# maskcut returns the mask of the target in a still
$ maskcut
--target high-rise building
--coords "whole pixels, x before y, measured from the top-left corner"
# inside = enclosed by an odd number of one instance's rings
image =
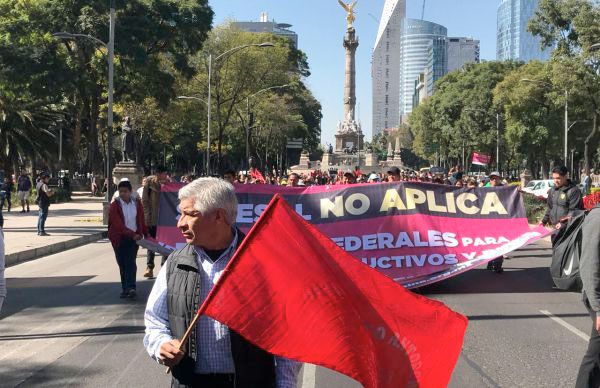
[[[248,32],[259,33],[272,33],[272,34],[285,37],[289,39],[293,42],[294,47],[298,47],[298,35],[290,29],[292,25],[284,23],[278,23],[273,20],[269,21],[268,13],[264,12],[260,14],[260,20],[257,22],[249,21],[251,22],[233,22],[232,26]]]
[[[428,83],[427,76],[428,78],[429,69],[425,68],[419,75],[415,81],[415,85],[413,99],[413,109],[420,105],[428,96],[427,89]]]
[[[404,121],[407,115],[412,112],[413,106],[413,97],[415,90],[415,81],[424,68],[428,66],[428,83],[432,84],[440,77],[444,74],[445,69],[444,65],[446,53],[444,41],[447,36],[447,31],[446,27],[428,21],[422,20],[405,18],[402,22],[402,32],[400,50],[400,91],[399,112],[401,121]]]
[[[378,32],[374,47],[372,61],[373,114],[372,135],[382,133],[385,129],[398,126],[400,121],[399,112],[400,82],[400,64],[401,24],[406,15],[406,0],[386,0],[381,18]]]
[[[427,96],[433,95],[435,82],[446,74],[448,65],[447,50],[447,44],[446,37],[438,36],[431,40],[427,50],[428,50],[427,70],[427,82],[426,86]]]
[[[480,63],[480,41],[465,37],[451,37],[447,39],[447,72],[451,72],[461,68],[468,63]]]
[[[527,29],[529,21],[534,15],[538,7],[539,0],[502,0],[498,6],[497,21],[497,60],[520,60],[526,62],[533,60],[539,60],[544,61],[549,59],[552,50],[549,48],[542,50],[540,44],[540,38],[532,35]]]

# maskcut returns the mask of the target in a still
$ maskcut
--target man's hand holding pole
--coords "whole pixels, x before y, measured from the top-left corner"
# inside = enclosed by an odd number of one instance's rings
[[[176,339],[165,342],[161,345],[160,350],[160,358],[162,363],[170,368],[177,365],[183,358],[185,354],[181,349],[182,345],[180,341]]]

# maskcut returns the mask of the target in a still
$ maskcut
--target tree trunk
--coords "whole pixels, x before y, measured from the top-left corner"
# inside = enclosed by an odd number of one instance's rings
[[[99,104],[98,96],[97,94],[92,97],[91,103],[90,116],[90,135],[88,141],[89,146],[88,153],[88,158],[89,166],[92,171],[96,173],[102,173],[103,169],[99,165],[99,160],[98,155],[99,155],[98,132]]]
[[[593,119],[593,125],[592,129],[590,133],[586,138],[584,142],[584,167],[585,173],[589,175],[590,169],[590,144],[596,134],[597,130],[597,118],[598,114],[595,111]]]
[[[77,152],[78,149],[79,151],[81,140],[82,129],[83,111],[83,106],[79,103],[77,103],[77,110],[73,134],[73,150]]]

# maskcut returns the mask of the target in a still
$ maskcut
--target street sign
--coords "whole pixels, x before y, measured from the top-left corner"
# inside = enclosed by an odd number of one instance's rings
[[[287,148],[290,149],[303,149],[303,139],[301,138],[291,138],[293,139],[289,139],[287,143]]]

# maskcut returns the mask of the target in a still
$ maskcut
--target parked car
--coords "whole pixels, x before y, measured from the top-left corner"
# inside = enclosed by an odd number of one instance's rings
[[[528,183],[522,190],[523,191],[534,195],[540,197],[547,198],[549,190],[555,186],[553,180],[533,180]]]

